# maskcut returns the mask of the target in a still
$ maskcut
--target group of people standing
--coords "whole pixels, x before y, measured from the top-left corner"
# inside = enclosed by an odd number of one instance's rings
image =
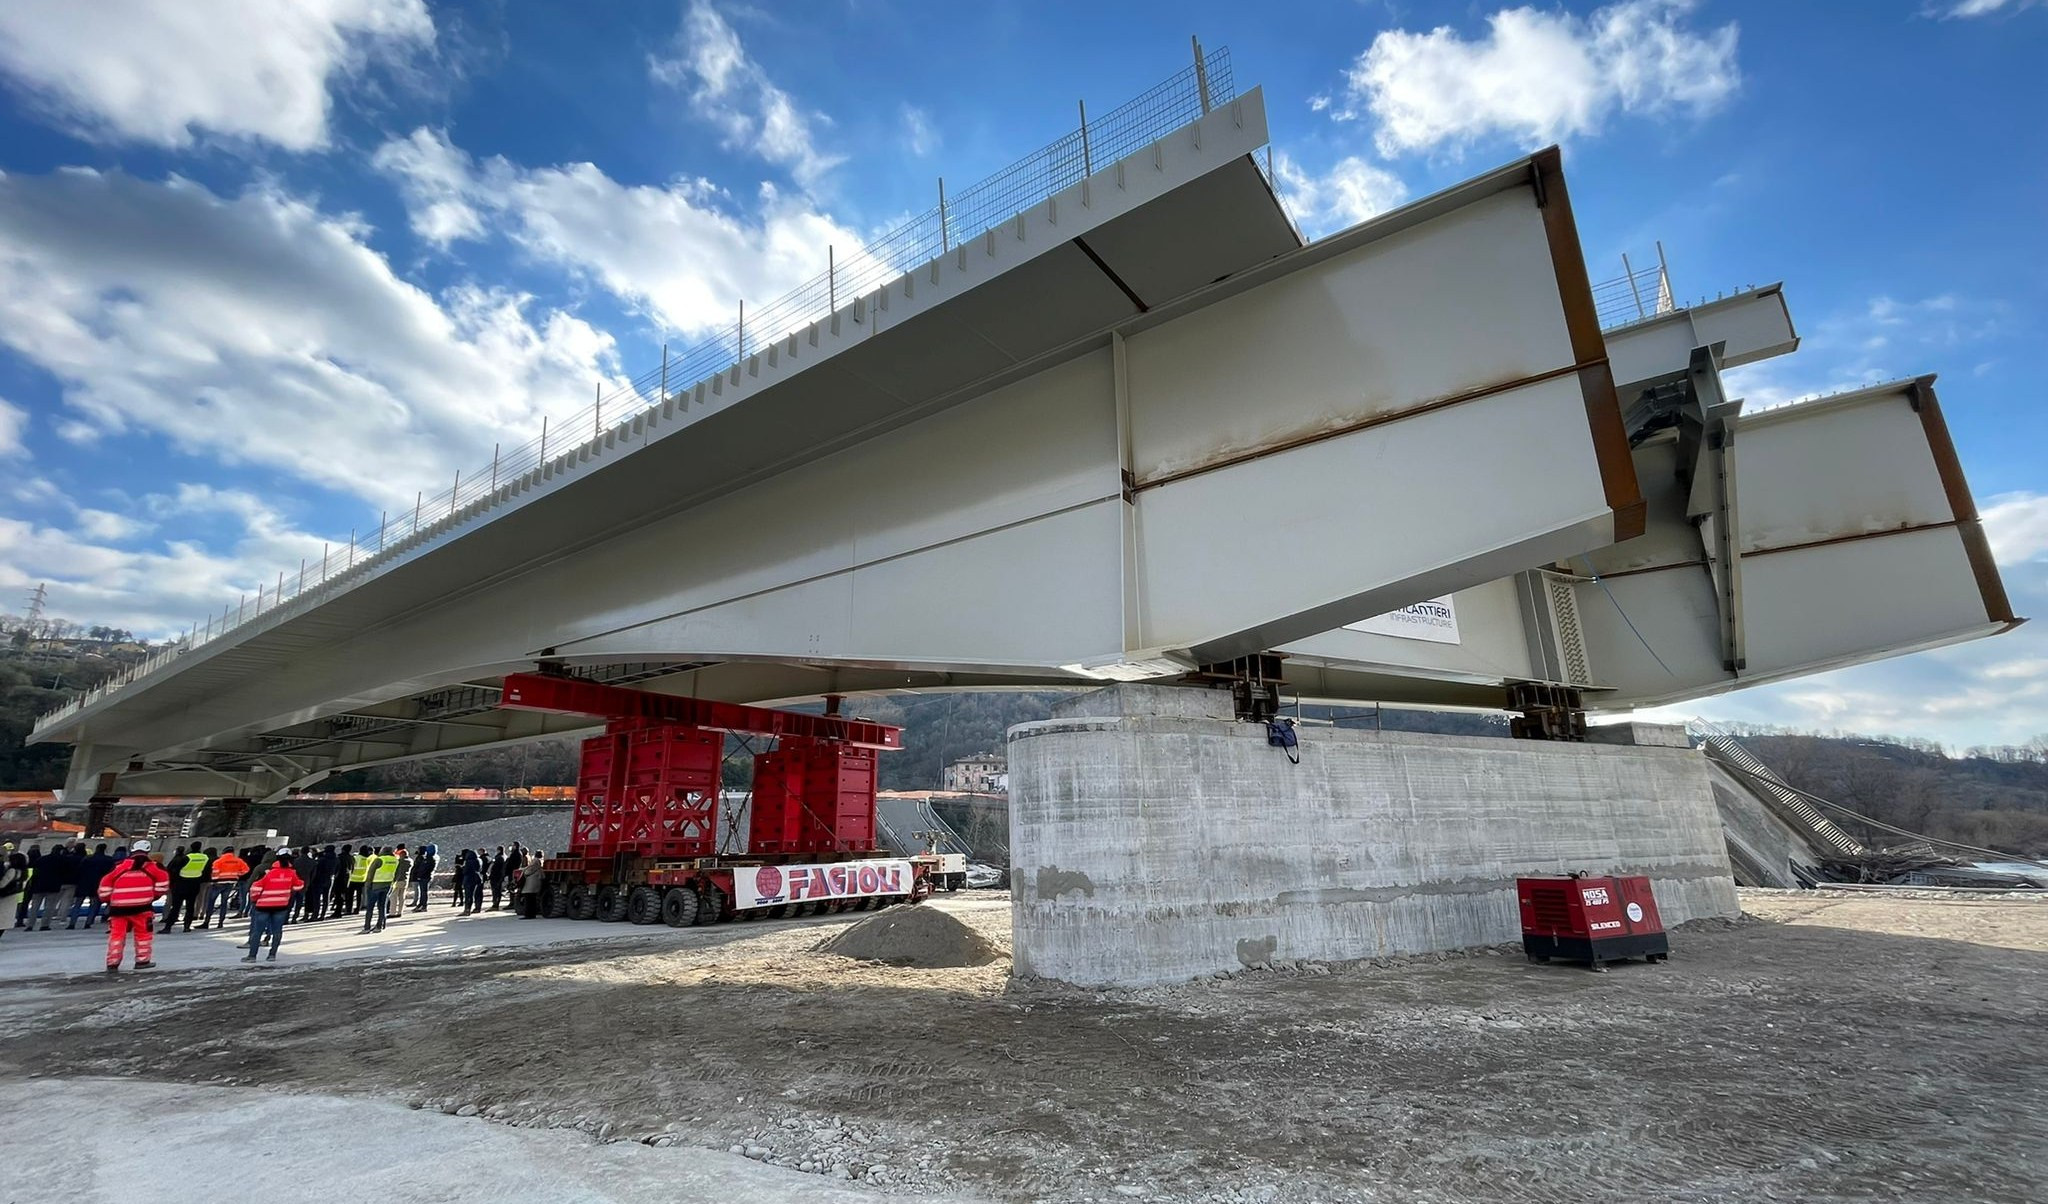
[[[82,913],[86,929],[104,917],[109,927],[107,970],[118,973],[130,937],[135,943],[135,969],[152,968],[153,936],[182,923],[182,931],[226,926],[231,918],[250,920],[247,963],[265,947],[274,962],[285,924],[362,915],[362,933],[383,932],[387,920],[404,909],[423,913],[441,859],[436,845],[427,844],[415,855],[404,846],[329,845],[321,849],[217,848],[196,840],[164,859],[141,840],[110,853],[104,842],[88,853],[84,843],[18,852],[10,842],[0,853],[0,916],[12,904],[15,927],[46,932],[57,918],[76,929]],[[452,875],[454,903],[465,917],[485,910],[482,893],[489,887],[492,911],[501,909],[508,885],[516,891],[528,868],[537,868],[545,855],[515,843],[489,854],[482,848],[460,850]],[[158,903],[162,905],[162,928],[152,927]]]

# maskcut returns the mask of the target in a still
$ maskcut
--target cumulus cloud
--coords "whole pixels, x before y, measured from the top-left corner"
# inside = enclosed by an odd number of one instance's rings
[[[686,10],[670,56],[650,56],[649,73],[658,82],[687,91],[694,113],[721,131],[725,145],[787,168],[798,182],[808,187],[844,159],[818,150],[811,125],[825,121],[821,115],[806,112],[748,55],[734,28],[705,0],[694,0]]]
[[[358,73],[369,61],[403,56],[434,41],[434,26],[422,0],[211,0],[203,4],[166,0],[13,0],[0,6],[0,71],[76,133],[95,139],[185,147],[203,132],[269,142],[294,150],[315,149],[327,143],[331,82]]]
[[[529,169],[496,157],[477,163],[438,131],[423,129],[380,150],[377,160],[398,177],[412,210],[415,230],[448,232],[465,226],[480,235],[485,215],[501,218],[506,234],[537,259],[583,273],[671,329],[693,334],[733,324],[741,299],[759,306],[825,271],[828,248],[836,248],[838,267],[851,278],[861,266],[862,237],[804,202],[763,185],[756,218],[742,218],[729,211],[730,198],[702,179],[680,179],[660,186],[620,184],[590,162]],[[474,220],[454,221],[446,215],[459,205]]]
[[[469,156],[452,145],[444,132],[422,127],[406,137],[389,140],[373,156],[372,165],[398,182],[413,233],[442,248],[456,240],[477,238],[485,234],[481,215],[466,196],[471,189]]]
[[[231,463],[263,464],[377,503],[397,506],[487,459],[492,442],[509,435],[528,439],[545,411],[574,408],[600,379],[617,384],[613,342],[588,324],[519,295],[465,284],[435,296],[399,278],[367,244],[361,223],[265,186],[228,198],[181,178],[155,183],[117,172],[69,168],[46,176],[0,175],[0,341],[60,380],[72,419],[104,431],[148,430],[164,434],[178,449]]]
[[[19,455],[25,450],[24,439],[29,418],[26,410],[0,398],[0,458],[9,458]]]
[[[1954,0],[1950,3],[1935,6],[1928,11],[1935,15],[1952,18],[1968,18],[1986,16],[2001,12],[2017,12],[2040,5],[2044,0]]]
[[[1689,22],[1698,0],[1622,0],[1584,16],[1520,6],[1493,13],[1485,37],[1469,40],[1447,25],[1422,34],[1395,29],[1381,33],[1348,70],[1341,96],[1330,112],[1341,119],[1369,114],[1377,124],[1376,141],[1383,155],[1443,149],[1454,152],[1482,139],[1501,136],[1529,146],[1596,132],[1613,114],[1710,113],[1739,89],[1735,23],[1698,31]]]
[[[0,593],[17,594],[37,584],[49,584],[49,612],[79,621],[124,627],[150,639],[171,638],[208,615],[220,616],[224,600],[274,593],[278,574],[306,558],[316,562],[329,542],[294,525],[283,513],[251,493],[187,484],[171,493],[147,496],[138,503],[143,511],[167,517],[211,516],[227,521],[229,531],[218,550],[185,539],[150,548],[114,546],[140,535],[150,525],[130,517],[75,506],[73,522],[59,523],[0,517]]]
[[[1283,151],[1274,156],[1273,171],[1279,185],[1281,200],[1310,239],[1356,224],[1401,204],[1408,196],[1406,185],[1393,172],[1355,156],[1343,157],[1322,175],[1311,174]]]
[[[1995,495],[1987,505],[1980,508],[1980,515],[1995,556],[2001,564],[2016,565],[2031,561],[2048,561],[2048,495],[2022,491]]]

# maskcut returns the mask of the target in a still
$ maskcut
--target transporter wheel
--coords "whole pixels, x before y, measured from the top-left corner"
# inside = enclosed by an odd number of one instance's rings
[[[707,883],[700,892],[698,914],[693,923],[700,926],[718,922],[723,917],[727,902],[727,896],[718,886]]]
[[[915,880],[908,902],[918,903],[927,899],[934,893],[935,885],[930,875]]]
[[[955,874],[946,876],[945,885],[945,889],[950,893],[959,891],[963,885],[964,875]]]
[[[559,882],[549,881],[543,883],[540,904],[542,917],[558,919],[567,917],[569,903],[568,892]]]
[[[578,882],[568,887],[566,914],[568,918],[576,920],[589,920],[596,916],[598,908],[597,892],[587,883]]]
[[[662,895],[654,889],[645,885],[633,887],[627,896],[626,908],[628,920],[635,925],[649,925],[660,923],[662,919]]]
[[[629,913],[629,891],[615,884],[607,883],[599,887],[596,894],[596,918],[602,922],[612,923],[627,920]]]
[[[659,909],[661,921],[671,927],[679,928],[690,926],[695,922],[699,906],[699,898],[695,891],[681,887],[674,887],[661,896]]]

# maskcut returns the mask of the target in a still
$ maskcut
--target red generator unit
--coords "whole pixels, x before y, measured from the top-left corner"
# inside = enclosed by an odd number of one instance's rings
[[[1545,962],[1555,959],[1586,963],[1591,970],[1601,970],[1603,963],[1637,957],[1653,962],[1667,959],[1669,946],[1653,896],[1650,880],[1646,876],[1598,877],[1577,875],[1521,877],[1516,880],[1525,952],[1532,961]]]

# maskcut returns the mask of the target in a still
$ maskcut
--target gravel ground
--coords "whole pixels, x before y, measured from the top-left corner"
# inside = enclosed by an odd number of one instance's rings
[[[276,1091],[391,1098],[488,1123],[581,1130],[608,1141],[680,1142],[882,1190],[1022,1200],[1299,1201],[2037,1201],[2048,1198],[2048,1072],[2039,1038],[2048,1002],[2048,904],[2038,900],[1902,899],[1744,891],[1751,918],[1679,931],[1670,962],[1595,975],[1498,951],[1334,966],[1311,964],[1170,988],[1105,993],[1010,981],[1007,959],[972,969],[918,970],[851,961],[815,950],[851,916],[684,929],[663,944],[605,939],[465,957],[244,976],[218,972],[18,984],[0,999],[0,1024],[35,1037],[0,1046],[0,1081],[47,1072],[257,1086]],[[1007,948],[1008,901],[981,892],[931,902]]]
[[[413,850],[431,842],[445,853],[467,847],[491,849],[517,841],[527,847],[560,853],[567,845],[572,815],[571,808],[565,807],[559,810],[393,834],[375,833],[348,838],[350,844],[368,843],[378,846],[402,843]]]

